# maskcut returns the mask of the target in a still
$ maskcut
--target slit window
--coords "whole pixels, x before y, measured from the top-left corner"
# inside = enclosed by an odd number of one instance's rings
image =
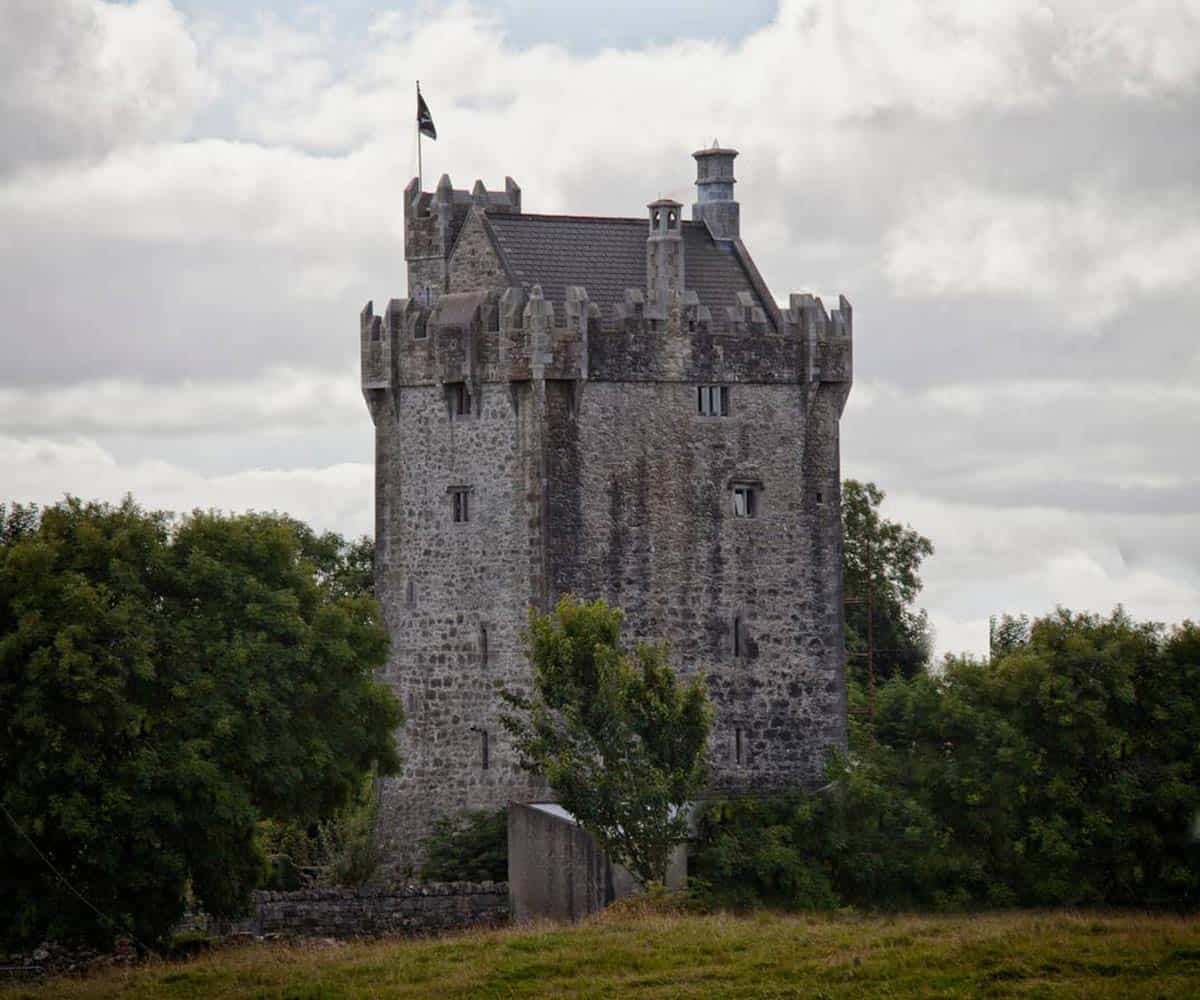
[[[485,730],[480,730],[481,770],[485,771],[489,769],[490,760],[489,733]]]
[[[752,518],[757,516],[757,488],[749,484],[735,484],[732,489],[733,501],[733,510],[736,517],[741,518]]]
[[[415,585],[413,581],[409,580],[406,586],[406,603],[408,608],[415,608],[416,604],[416,598]]]
[[[729,386],[710,385],[708,386],[698,386],[697,393],[698,413],[703,416],[722,417],[729,415]]]
[[[467,523],[470,518],[469,489],[465,488],[451,489],[452,517],[454,523]]]
[[[734,759],[737,764],[742,764],[744,761],[743,736],[743,729],[737,726],[734,733]]]
[[[449,410],[452,419],[469,416],[471,412],[471,398],[466,383],[461,382],[447,384],[447,391]]]
[[[487,667],[489,660],[488,629],[486,625],[481,624],[479,631],[479,652],[481,665]]]
[[[742,619],[740,615],[735,615],[733,619],[732,628],[732,649],[734,657],[741,657],[743,650],[743,638],[742,634],[743,630]]]

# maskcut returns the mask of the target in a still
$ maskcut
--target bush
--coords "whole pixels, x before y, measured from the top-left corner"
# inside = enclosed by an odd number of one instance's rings
[[[373,673],[387,659],[388,637],[375,599],[353,591],[360,573],[335,535],[316,538],[289,519],[263,513],[232,517],[198,511],[177,522],[164,513],[144,512],[130,498],[117,507],[69,499],[37,515],[24,507],[0,514],[0,805],[22,835],[0,837],[0,937],[18,946],[45,939],[106,941],[130,932],[144,942],[161,941],[182,913],[188,890],[210,915],[223,918],[241,912],[268,869],[257,827],[263,818],[299,824],[320,822],[345,806],[372,767],[388,773],[398,767],[392,732],[401,719],[399,704]],[[70,881],[69,889],[43,860],[43,854]]]
[[[265,888],[283,891],[291,891],[313,885],[358,887],[370,880],[378,870],[382,857],[377,835],[379,802],[374,780],[368,776],[359,792],[346,806],[327,818],[312,823],[264,821],[259,825],[260,839],[271,869]]]
[[[455,818],[442,817],[435,821],[432,833],[422,844],[427,860],[420,872],[422,878],[432,881],[507,881],[507,824],[506,809],[472,811]]]
[[[765,902],[803,908],[847,904],[876,907],[1049,906],[1088,904],[1195,906],[1200,882],[1200,860],[1193,825],[1200,814],[1200,629],[1190,622],[1170,632],[1155,624],[1135,624],[1119,610],[1107,618],[1061,611],[1034,622],[1023,638],[1016,629],[996,660],[950,659],[939,676],[894,677],[877,692],[876,740],[859,743],[850,757],[829,761],[829,787],[818,795],[715,803],[703,813],[695,869],[714,900],[744,905]]]
[[[566,594],[547,616],[532,611],[526,637],[533,675],[533,694],[527,698],[505,691],[504,700],[514,711],[501,717],[525,769],[545,778],[562,804],[614,862],[622,865],[644,884],[664,881],[673,846],[687,838],[685,805],[702,791],[706,776],[706,743],[713,716],[702,676],[682,681],[668,664],[666,647],[638,643],[631,651],[619,643],[624,613],[601,600],[586,603]]]

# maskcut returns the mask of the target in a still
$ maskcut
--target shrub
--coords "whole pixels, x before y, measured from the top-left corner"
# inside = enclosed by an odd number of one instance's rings
[[[432,834],[422,842],[427,859],[420,872],[423,879],[434,881],[507,881],[507,824],[506,809],[472,811],[455,818],[441,817],[435,821]]]
[[[995,660],[949,659],[938,676],[895,677],[878,690],[874,741],[860,741],[849,758],[836,757],[828,763],[829,786],[820,795],[714,803],[703,814],[695,867],[713,899],[744,905],[765,902],[805,908],[844,904],[879,907],[1046,906],[1093,904],[1195,906],[1200,882],[1200,858],[1193,827],[1200,812],[1200,629],[1189,622],[1173,630],[1133,622],[1119,610],[1107,618],[1060,611],[1032,623],[1026,636],[1013,629]]]

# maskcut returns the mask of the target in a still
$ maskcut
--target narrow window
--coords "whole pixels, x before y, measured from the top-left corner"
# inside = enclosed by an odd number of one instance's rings
[[[452,419],[462,418],[471,415],[471,398],[465,382],[447,383],[447,394],[449,410]]]
[[[697,388],[698,412],[704,416],[724,417],[729,415],[729,386],[701,386]]]
[[[485,771],[489,769],[489,733],[485,730],[480,730],[480,737],[481,759],[481,769]]]
[[[413,581],[409,580],[406,586],[406,603],[408,608],[415,608],[416,604],[415,585]]]
[[[735,730],[734,751],[735,749],[735,761],[738,765],[743,763],[743,731],[739,726]]]
[[[752,518],[756,516],[756,495],[757,491],[754,486],[746,484],[738,484],[733,486],[733,503],[735,516],[739,518]]]
[[[488,630],[486,625],[481,624],[479,638],[480,661],[482,666],[486,667],[489,661]]]
[[[742,657],[742,620],[740,615],[735,615],[733,619],[732,632],[732,645],[734,657]]]
[[[452,510],[454,523],[465,523],[469,521],[469,490],[465,488],[451,489]]]

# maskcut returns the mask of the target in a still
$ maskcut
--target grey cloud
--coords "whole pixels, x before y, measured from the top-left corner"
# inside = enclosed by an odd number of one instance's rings
[[[229,405],[232,391],[280,391],[263,374],[281,366],[332,379],[354,369],[361,304],[404,294],[400,194],[416,163],[405,119],[414,75],[427,80],[442,138],[426,148],[427,179],[447,169],[459,186],[517,178],[528,210],[638,216],[657,194],[692,201],[692,150],[716,136],[742,149],[738,170],[744,237],[774,291],[845,292],[855,305],[857,386],[845,413],[843,453],[846,474],[873,477],[892,492],[895,509],[936,540],[927,601],[948,636],[966,635],[995,610],[1042,610],[1055,601],[1096,608],[1123,599],[1165,616],[1200,600],[1200,483],[1192,469],[1200,404],[1185,391],[1200,383],[1200,281],[1189,256],[1200,217],[1200,90],[1189,47],[1200,53],[1200,33],[1185,4],[995,7],[987,18],[958,9],[944,36],[925,8],[783,3],[776,23],[735,43],[684,43],[632,53],[531,45],[523,32],[475,28],[453,12],[376,31],[366,40],[212,27],[196,64],[169,6],[147,5],[169,58],[138,62],[166,97],[144,114],[131,112],[123,90],[63,112],[59,95],[96,85],[94,3],[55,0],[45,24],[34,24],[30,0],[16,0],[0,17],[18,30],[0,36],[0,134],[23,171],[0,180],[0,392],[76,392],[84,414],[96,379],[123,378],[158,400],[187,391],[190,423],[151,427],[85,419],[49,405],[34,419],[0,413],[0,431],[23,443],[13,482],[87,484],[75,469],[94,470],[97,484],[275,505],[297,498],[294,479],[249,476],[258,467],[302,469],[338,496],[318,516],[353,502],[358,474],[323,480],[312,472],[338,464],[339,450],[363,466],[365,415],[313,420]],[[227,87],[207,124],[235,142],[174,142],[213,76]],[[19,95],[40,65],[55,79],[35,101]],[[460,45],[452,50],[410,33],[417,22]],[[77,455],[63,436],[83,428],[95,438]],[[631,101],[665,113],[630,122]],[[306,65],[285,78],[274,70],[294,57]],[[229,413],[252,413],[239,436]],[[99,155],[96,163],[39,161]],[[1043,397],[1020,388],[1053,385]]]
[[[0,16],[0,175],[26,164],[71,157],[101,155],[121,143],[182,133],[191,112],[205,96],[209,85],[198,67],[196,48],[179,15],[168,5],[141,0],[133,4],[98,3],[93,0],[4,0]]]

